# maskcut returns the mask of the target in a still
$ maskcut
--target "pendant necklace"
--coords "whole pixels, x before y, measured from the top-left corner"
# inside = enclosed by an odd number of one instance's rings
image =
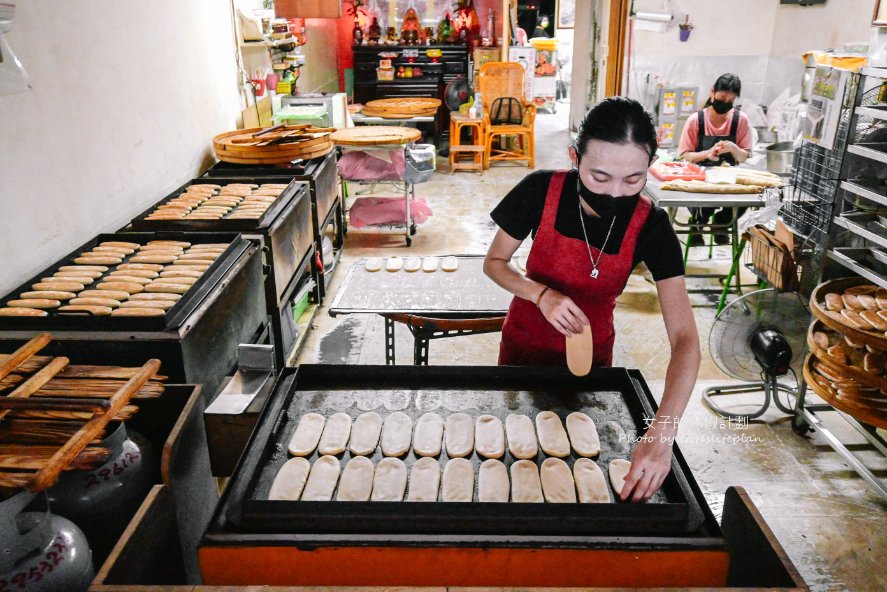
[[[591,248],[587,235],[581,204],[582,200],[579,196],[579,216],[585,242],[592,267],[592,272],[588,275],[592,279],[597,279],[599,274],[598,266],[611,233],[615,222],[615,214],[613,217],[608,232],[604,241],[600,248],[598,257],[596,262],[592,255]]]

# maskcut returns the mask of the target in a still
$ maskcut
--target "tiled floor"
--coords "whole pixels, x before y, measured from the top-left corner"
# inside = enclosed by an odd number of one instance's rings
[[[772,410],[742,431],[750,442],[731,441],[735,431],[722,428],[700,400],[703,387],[732,382],[713,361],[708,350],[708,335],[714,319],[714,308],[695,308],[704,359],[695,392],[682,423],[680,445],[713,510],[719,515],[724,491],[729,485],[745,486],[810,587],[816,590],[887,590],[887,500],[879,497],[848,465],[820,439],[795,435],[786,416]],[[410,248],[405,247],[402,233],[352,229],[332,286],[333,295],[348,268],[362,256],[394,254],[398,255],[484,254],[496,230],[488,214],[502,196],[529,171],[523,166],[496,166],[480,175],[464,171],[452,176],[443,162],[431,181],[418,187],[418,195],[426,199],[434,214],[418,231]],[[667,343],[653,285],[637,270],[616,310],[617,342],[613,365],[640,368],[654,393],[661,393],[668,358]],[[299,360],[308,363],[384,364],[383,320],[376,315],[331,317],[321,308]],[[431,343],[430,363],[438,365],[495,365],[500,335],[492,334],[441,340]],[[537,168],[565,168],[567,164],[566,107],[556,115],[541,115],[537,120]],[[716,249],[714,260],[707,260],[707,249],[693,249],[689,269],[720,270],[730,262],[726,248]],[[397,363],[412,363],[412,338],[404,327],[397,326]],[[863,440],[837,417],[825,417],[846,442],[862,444]],[[887,459],[858,446],[865,460],[882,477],[887,477]],[[742,395],[742,402],[754,402],[755,395]],[[694,295],[694,302],[704,304],[708,299]]]

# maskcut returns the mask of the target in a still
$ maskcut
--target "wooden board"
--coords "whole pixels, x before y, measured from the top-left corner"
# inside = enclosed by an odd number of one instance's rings
[[[364,126],[358,127],[341,129],[331,134],[330,138],[332,142],[338,145],[362,146],[377,145],[398,145],[407,144],[421,139],[421,132],[414,128],[390,126]]]

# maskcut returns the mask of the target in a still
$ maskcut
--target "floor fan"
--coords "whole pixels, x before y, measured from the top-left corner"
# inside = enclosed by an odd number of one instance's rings
[[[806,332],[809,326],[810,316],[800,295],[794,292],[781,292],[772,288],[748,293],[728,305],[716,318],[709,336],[710,353],[717,366],[728,375],[747,384],[715,386],[705,389],[702,396],[705,403],[719,416],[730,419],[754,419],[764,414],[772,401],[783,413],[794,414],[793,403],[781,401],[779,394],[783,392],[791,396],[796,395],[796,388],[779,383],[779,378],[790,373],[794,375],[797,385],[803,359]],[[738,413],[724,409],[713,400],[717,397],[761,391],[764,395],[763,402],[754,412]]]

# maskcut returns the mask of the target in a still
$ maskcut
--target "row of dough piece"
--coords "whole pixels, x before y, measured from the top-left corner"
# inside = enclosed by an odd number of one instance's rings
[[[306,459],[299,457],[288,460],[279,471],[271,487],[269,500],[331,501],[335,492],[335,501],[418,502],[473,502],[475,490],[475,477],[473,464],[462,457],[448,460],[441,475],[440,463],[433,458],[423,457],[416,461],[409,472],[409,488],[407,492],[408,473],[406,464],[398,458],[384,458],[376,465],[367,457],[357,456],[348,461],[340,476],[340,462],[335,456],[327,455],[317,459],[312,466]],[[481,464],[477,480],[477,497],[480,502],[555,503],[609,503],[611,498],[604,474],[595,462],[586,458],[576,459],[572,472],[566,462],[557,458],[548,458],[541,464],[541,471],[533,461],[519,460],[510,465],[510,473],[503,462],[490,458]],[[631,463],[623,458],[610,461],[608,472],[613,489],[619,496]]]
[[[319,455],[337,455],[349,450],[355,456],[371,456],[380,444],[384,456],[399,457],[408,453],[411,447],[416,455],[422,457],[437,457],[445,446],[448,457],[456,458],[469,456],[475,449],[480,456],[492,459],[502,458],[507,448],[516,459],[535,459],[540,448],[549,456],[562,458],[570,454],[571,447],[579,456],[592,457],[601,453],[600,441],[595,424],[589,416],[580,412],[572,412],[566,419],[566,430],[558,414],[545,410],[536,415],[535,422],[525,415],[509,414],[504,423],[493,415],[481,415],[475,419],[464,413],[455,413],[444,419],[435,412],[422,414],[413,430],[413,420],[401,411],[390,414],[383,420],[377,412],[362,413],[354,422],[346,413],[336,413],[328,418],[313,412],[302,416],[287,446],[291,455],[300,457],[311,456],[316,449]]]
[[[402,270],[408,272],[416,272],[420,270],[430,273],[440,269],[447,272],[453,272],[457,270],[459,265],[458,258],[453,256],[449,256],[441,258],[435,257],[411,257],[403,258],[399,256],[392,256],[385,259],[378,257],[371,257],[366,260],[364,264],[365,270],[369,272],[377,272],[384,268],[387,272],[396,272]]]

